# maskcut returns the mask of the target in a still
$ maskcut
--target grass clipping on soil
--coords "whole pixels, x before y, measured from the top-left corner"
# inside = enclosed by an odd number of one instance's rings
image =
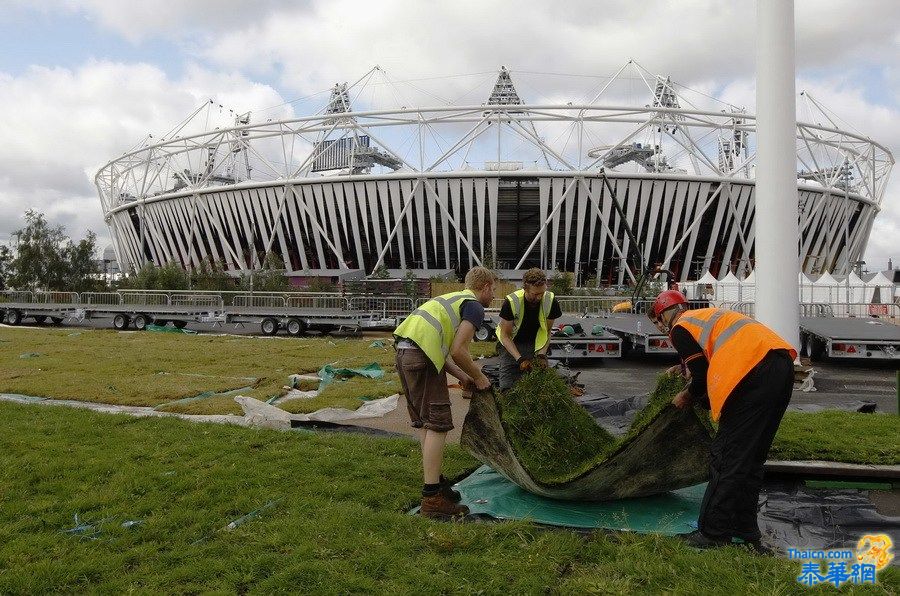
[[[564,380],[551,369],[539,369],[526,374],[509,391],[498,393],[497,397],[505,432],[520,462],[535,481],[545,484],[561,484],[576,478],[607,459],[646,427],[685,385],[684,379],[678,375],[661,374],[645,408],[637,413],[628,432],[622,437],[616,437],[598,425],[588,413],[574,401]]]

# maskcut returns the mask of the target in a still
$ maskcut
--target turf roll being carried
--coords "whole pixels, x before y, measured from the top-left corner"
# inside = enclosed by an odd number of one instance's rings
[[[473,397],[463,428],[461,443],[470,453],[528,491],[544,496],[562,499],[598,501],[657,494],[703,482],[707,478],[711,432],[706,414],[693,409],[679,410],[669,403],[685,382],[677,375],[661,375],[646,407],[638,413],[625,436],[618,439],[596,424],[589,414],[574,401],[564,380],[551,369],[540,369],[524,375],[512,389],[503,393],[481,392]]]

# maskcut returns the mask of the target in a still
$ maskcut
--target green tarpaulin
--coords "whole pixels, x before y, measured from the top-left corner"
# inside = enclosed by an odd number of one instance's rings
[[[320,379],[319,392],[336,379],[341,379],[356,376],[361,376],[376,379],[384,376],[384,372],[380,365],[376,363],[372,363],[356,368],[336,368],[329,364],[325,365],[317,372]]]
[[[472,514],[483,514],[499,519],[517,520],[524,519],[547,525],[588,529],[598,528],[668,535],[685,534],[695,530],[701,503],[706,484],[700,484],[653,496],[601,502],[582,502],[564,501],[542,497],[526,491],[488,467],[483,466],[455,486],[463,497],[462,504],[468,506]]]

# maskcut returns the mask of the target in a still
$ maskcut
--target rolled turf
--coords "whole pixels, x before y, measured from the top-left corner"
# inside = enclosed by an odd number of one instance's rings
[[[574,401],[564,380],[553,369],[537,369],[526,374],[509,391],[498,393],[496,398],[500,410],[503,427],[520,463],[536,481],[545,484],[558,484],[567,482],[607,460],[647,426],[686,384],[680,375],[661,374],[645,408],[638,412],[625,436],[617,438],[598,425],[588,413]]]

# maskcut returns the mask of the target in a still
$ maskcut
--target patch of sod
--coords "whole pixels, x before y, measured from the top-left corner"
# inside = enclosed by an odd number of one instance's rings
[[[782,421],[769,454],[769,459],[786,460],[818,460],[854,463],[900,465],[900,416],[883,413],[864,413],[833,411],[823,411],[814,413],[787,412]]]
[[[271,338],[155,333],[121,333],[109,330],[83,330],[75,337],[67,329],[29,329],[1,328],[0,336],[0,392],[115,404],[155,407],[168,402],[195,396],[207,391],[222,392],[253,385],[246,395],[264,400],[284,393],[283,387],[292,373],[314,373],[327,363],[350,367],[376,362],[391,374],[394,369],[394,350],[370,348],[371,339]],[[243,413],[232,398],[212,398],[170,407],[166,410],[200,414]],[[19,359],[21,353],[39,353],[37,358]]]
[[[557,484],[569,481],[600,464],[621,448],[646,427],[685,385],[680,376],[661,374],[647,406],[637,414],[628,432],[623,438],[617,438],[598,425],[588,413],[574,401],[563,379],[553,369],[537,369],[525,375],[508,391],[498,393],[497,399],[505,432],[520,462],[534,480],[542,484]]]
[[[201,592],[414,593],[703,593],[707,592],[805,594],[809,591],[796,583],[800,563],[755,556],[735,547],[709,552],[694,551],[675,539],[641,535],[597,533],[587,536],[565,531],[547,531],[526,523],[456,524],[433,522],[405,513],[420,497],[421,479],[419,445],[412,441],[335,434],[255,430],[166,419],[139,419],[74,410],[0,403],[0,593],[197,593]],[[900,589],[900,572],[890,569],[880,574],[877,588],[848,587],[850,592],[895,593]],[[477,464],[457,448],[448,448],[444,471],[451,477]],[[62,532],[73,527],[76,512],[82,522],[104,521],[94,539]],[[230,531],[222,530],[228,523],[273,502],[260,516]],[[123,521],[143,522],[123,529]]]

